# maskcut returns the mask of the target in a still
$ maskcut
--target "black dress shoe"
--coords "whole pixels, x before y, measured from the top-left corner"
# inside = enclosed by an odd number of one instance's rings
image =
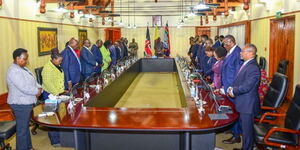
[[[242,150],[242,148],[233,148],[233,150]]]
[[[240,137],[236,138],[232,136],[232,137],[226,140],[221,141],[225,144],[229,144],[240,143],[241,142],[241,138]]]

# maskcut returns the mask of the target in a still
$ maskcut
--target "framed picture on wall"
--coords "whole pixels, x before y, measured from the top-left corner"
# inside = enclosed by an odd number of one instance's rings
[[[152,26],[155,27],[157,25],[159,27],[163,26],[162,25],[162,16],[152,16]]]
[[[45,28],[39,27],[37,28],[38,40],[38,55],[40,56],[47,55],[51,53],[51,49],[56,48],[58,47],[57,36],[57,28]]]
[[[84,46],[83,45],[84,40],[88,38],[87,34],[87,30],[78,29],[80,30],[78,30],[78,34],[79,38],[78,36],[79,41],[79,45],[80,49]]]

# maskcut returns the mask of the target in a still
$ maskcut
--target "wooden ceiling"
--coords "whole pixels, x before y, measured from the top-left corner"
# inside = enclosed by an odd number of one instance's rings
[[[76,0],[41,0],[41,13],[45,13],[45,6],[48,3],[59,3],[63,2],[66,9],[71,10],[81,10],[86,14],[90,13],[91,14],[105,16],[110,13],[117,14],[124,16],[151,16],[155,15],[170,16],[179,16],[188,14],[192,12],[191,8],[199,3],[199,1],[189,0]],[[220,15],[227,12],[231,9],[233,10],[237,7],[245,6],[250,0],[202,0],[207,4],[220,4],[217,8],[210,11],[200,11],[207,15]]]

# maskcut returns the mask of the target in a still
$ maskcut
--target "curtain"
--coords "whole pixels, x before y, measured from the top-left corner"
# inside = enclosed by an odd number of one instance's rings
[[[229,34],[234,36],[236,41],[236,44],[240,47],[242,48],[245,44],[245,25],[239,25],[235,26],[222,28],[219,28],[219,35],[223,35],[225,36]]]

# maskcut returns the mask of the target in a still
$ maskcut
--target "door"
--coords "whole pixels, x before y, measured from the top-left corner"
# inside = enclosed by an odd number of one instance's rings
[[[285,59],[289,61],[286,74],[288,77],[288,87],[287,100],[291,100],[293,96],[293,92],[294,86],[293,88],[294,70],[294,52],[295,22],[295,16],[288,16],[290,17],[286,17],[278,19],[272,19],[271,21],[270,34],[270,46],[269,67],[269,77],[272,77],[273,75],[277,70],[279,61],[283,59]]]
[[[121,38],[121,32],[120,28],[106,28],[105,31],[105,40],[111,40],[113,43]]]
[[[199,35],[200,36],[205,34],[209,36],[207,37],[210,37],[210,28],[208,27],[197,27],[195,28],[196,32],[195,31],[196,35]]]

